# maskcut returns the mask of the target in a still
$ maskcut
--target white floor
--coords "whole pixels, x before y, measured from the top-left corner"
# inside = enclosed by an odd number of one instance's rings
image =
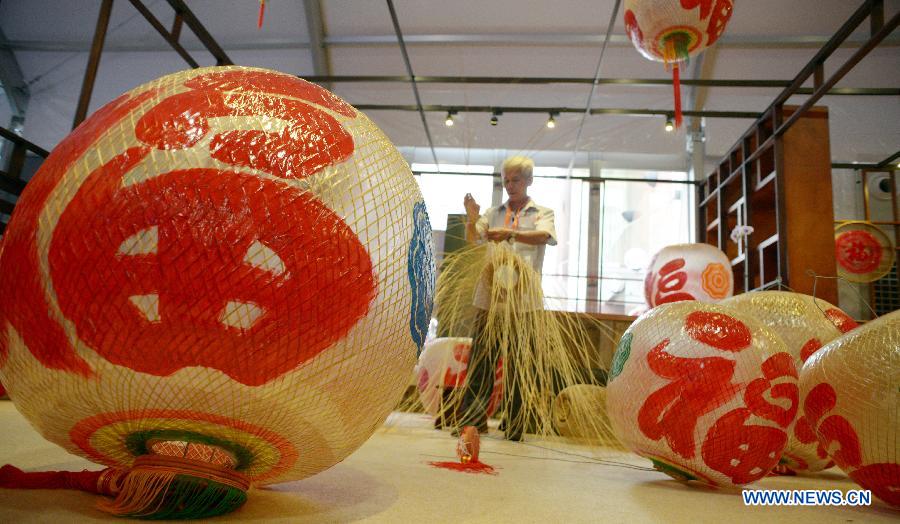
[[[431,429],[431,420],[424,415],[396,414],[364,446],[339,465],[309,479],[252,491],[246,505],[235,513],[214,520],[218,522],[243,521],[272,522],[552,522],[744,522],[756,524],[767,522],[813,523],[842,522],[898,522],[900,513],[877,500],[869,507],[745,507],[739,492],[723,492],[680,484],[659,473],[645,469],[649,463],[639,457],[546,440],[528,439],[523,443],[505,442],[494,428],[482,442],[482,461],[497,468],[497,475],[476,475],[434,468],[428,462],[455,460],[455,440],[448,433]],[[41,522],[84,522],[113,519],[94,509],[95,495],[69,491],[24,491],[0,489],[0,523]],[[27,470],[95,468],[91,463],[67,453],[39,437],[8,401],[0,401],[0,463],[11,463]],[[755,487],[773,489],[856,489],[856,485],[837,470],[814,477],[771,477],[758,482]]]

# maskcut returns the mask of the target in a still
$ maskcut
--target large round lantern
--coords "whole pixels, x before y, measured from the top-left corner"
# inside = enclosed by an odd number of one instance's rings
[[[434,274],[431,228],[417,184],[401,154],[367,117],[330,92],[296,77],[263,69],[226,67],[197,69],[169,75],[140,86],[99,109],[57,146],[18,200],[0,251],[0,376],[19,409],[45,438],[89,460],[129,471],[111,511],[139,515],[158,507],[157,516],[205,516],[233,509],[249,486],[307,477],[337,463],[365,442],[399,400],[423,342],[431,315]],[[209,490],[222,485],[225,504]],[[157,493],[135,493],[141,486],[156,486]]]
[[[420,400],[426,412],[435,416],[455,407],[461,397],[461,390],[453,391],[465,386],[472,344],[472,339],[467,337],[450,337],[446,338],[438,338],[426,343],[418,361],[415,371]],[[502,379],[503,373],[501,358],[496,369],[494,384],[486,415],[491,416],[498,406],[502,391]]]
[[[680,65],[714,44],[723,33],[732,14],[734,0],[625,0],[625,29],[634,45],[643,56],[651,60],[665,62],[667,67],[672,66],[675,97],[675,120],[678,127],[681,123],[680,82]]]
[[[687,300],[695,300],[708,303],[715,303],[733,295],[734,280],[729,259],[722,251],[711,245],[703,243],[669,245],[662,249],[653,257],[644,279],[644,289],[645,299],[650,308],[666,303]]]
[[[733,307],[755,317],[777,334],[787,344],[787,349],[793,356],[797,369],[824,345],[841,336],[842,332],[830,317],[847,316],[840,309],[824,300],[803,294],[781,291],[763,291],[742,294],[723,301],[722,305]],[[781,461],[784,468],[796,472],[816,472],[833,465],[824,448],[820,446],[811,428],[802,417],[802,409],[801,416],[791,430],[788,444]]]
[[[797,374],[792,357],[776,335],[748,314],[730,308],[691,301],[660,305],[638,318],[622,336],[613,359],[607,390],[607,410],[614,433],[627,448],[651,460],[656,468],[678,479],[697,480],[714,486],[731,486],[747,484],[763,477],[777,465],[788,439],[787,429],[795,418],[798,402]]]
[[[900,507],[900,388],[900,311],[896,311],[870,322],[835,340],[811,356],[802,368],[800,380],[804,417],[818,438],[819,442],[838,466],[860,485],[891,505]]]

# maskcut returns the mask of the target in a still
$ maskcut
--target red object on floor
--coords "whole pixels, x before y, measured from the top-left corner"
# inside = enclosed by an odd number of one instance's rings
[[[102,495],[110,495],[114,494],[111,489],[117,482],[108,482],[110,476],[116,476],[117,469],[109,468],[98,471],[83,470],[79,472],[61,471],[26,472],[8,464],[0,467],[0,488],[17,489],[74,489]],[[107,478],[100,480],[106,472]],[[117,471],[120,475],[125,472]]]
[[[449,462],[429,462],[429,465],[438,468],[467,473],[496,475],[499,473],[492,466],[479,462],[471,462],[467,463],[453,462],[447,461]]]

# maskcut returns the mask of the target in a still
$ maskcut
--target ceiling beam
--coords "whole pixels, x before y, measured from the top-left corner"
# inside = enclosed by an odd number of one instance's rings
[[[596,34],[484,34],[445,34],[441,35],[405,35],[407,44],[505,45],[535,46],[540,45],[600,45],[604,37]],[[827,36],[772,36],[738,35],[730,37],[726,34],[715,46],[725,49],[818,49],[829,40]],[[90,49],[90,42],[81,40],[34,40],[19,39],[8,41],[0,46],[19,51],[36,51],[59,52],[86,51]],[[275,50],[308,49],[313,45],[309,42],[299,42],[295,39],[272,38],[268,39],[236,40],[221,43],[230,50]],[[351,35],[347,36],[326,36],[322,43],[326,47],[349,46],[398,45],[395,35]],[[114,41],[107,43],[103,52],[149,52],[169,50],[169,47],[154,43]],[[632,45],[625,35],[612,35],[609,46],[614,48],[631,47]],[[866,38],[851,38],[841,44],[842,48],[852,48],[864,45]],[[900,47],[900,36],[885,39],[881,47]],[[184,43],[187,50],[204,50],[203,46],[195,42]]]
[[[203,45],[216,59],[216,65],[232,65],[233,63],[226,53],[186,4],[183,0],[166,0],[174,11],[192,31],[197,38]]]
[[[595,33],[583,34],[537,34],[533,33],[507,34],[486,33],[488,34],[433,34],[405,35],[406,44],[416,44],[497,45],[589,45],[602,44],[605,35]],[[720,48],[819,48],[829,40],[830,36],[811,35],[725,35],[717,41],[716,46]],[[396,39],[391,35],[348,35],[346,36],[331,36],[326,39],[326,45],[333,46],[378,45],[396,45]],[[613,47],[629,47],[633,45],[626,34],[610,35],[609,45]],[[848,47],[859,47],[867,41],[865,37],[847,39],[844,45]],[[900,45],[900,37],[889,40],[894,45]]]
[[[414,76],[417,84],[433,83],[452,84],[505,84],[540,85],[564,83],[569,84],[594,84],[595,79],[579,77],[501,77],[467,76],[462,77],[448,76]],[[751,79],[699,79],[682,79],[681,84],[687,86],[748,88],[773,88],[782,89],[791,85],[791,80]],[[409,81],[409,76],[347,75],[333,75],[329,76],[302,76],[306,81],[322,84],[370,82],[368,83],[382,83],[386,82],[405,83]],[[648,86],[672,86],[672,78],[653,79],[649,78],[598,78],[596,84]],[[887,88],[832,88],[827,95],[841,95],[900,96],[900,87],[889,87]],[[812,94],[814,90],[810,88],[799,88],[795,94]]]
[[[0,28],[0,83],[4,90],[13,114],[13,118],[24,119],[30,97],[30,91],[17,60],[11,50],[2,48],[2,44],[8,41]]]
[[[585,112],[584,108],[566,107],[525,107],[491,106],[432,105],[422,105],[421,110],[427,112],[476,112],[491,113],[495,111],[500,111],[504,113],[576,113],[581,114]],[[670,109],[605,108],[591,108],[590,115],[597,115],[606,114],[644,116],[670,116],[674,112]],[[739,118],[756,119],[763,114],[758,112],[728,111],[683,111],[684,116],[693,117],[722,118]],[[417,112],[421,109],[419,105],[387,104],[359,104],[350,102],[355,108],[364,111],[377,110],[400,111],[412,111]]]
[[[386,0],[387,5],[405,66],[408,74],[408,78],[413,91],[416,102],[415,111],[419,112],[424,129],[425,134],[430,148],[435,165],[440,165],[437,157],[436,152],[420,96],[409,56],[404,41],[404,37],[400,26],[398,17],[392,0]]]
[[[304,0],[304,5],[307,31],[310,39],[309,48],[313,65],[313,70],[316,75],[325,76],[330,76],[332,71],[329,54],[324,42],[326,37],[325,32],[324,22],[320,0]],[[326,82],[322,85],[327,89],[331,89],[330,83]]]

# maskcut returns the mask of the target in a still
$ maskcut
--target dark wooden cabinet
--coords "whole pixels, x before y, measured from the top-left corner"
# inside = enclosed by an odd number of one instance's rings
[[[781,112],[772,109],[751,127],[699,186],[698,238],[721,249],[731,261],[735,282],[735,293],[765,289],[791,289],[803,293],[814,295],[837,304],[837,282],[832,278],[819,278],[817,282],[813,275],[832,277],[836,276],[828,117],[827,107],[815,107],[808,111],[780,137],[765,145],[774,130],[795,109],[786,105]],[[751,226],[754,232],[736,242],[730,237],[737,226]]]

